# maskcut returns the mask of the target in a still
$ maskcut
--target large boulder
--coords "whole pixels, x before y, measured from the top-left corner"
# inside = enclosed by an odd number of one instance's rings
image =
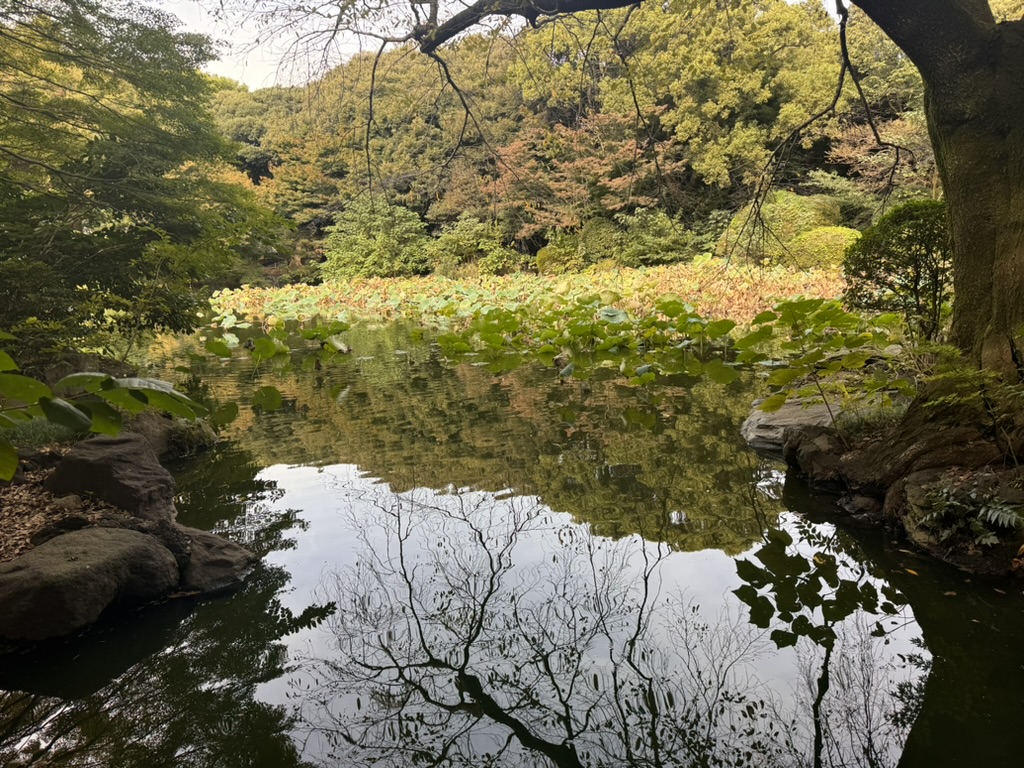
[[[198,419],[191,421],[150,410],[138,413],[127,426],[128,431],[139,434],[146,438],[153,450],[161,461],[172,461],[193,456],[211,448],[218,440],[217,434],[206,420]]]
[[[219,592],[235,587],[242,583],[258,559],[252,552],[237,544],[206,531],[178,525],[178,529],[187,536],[190,541],[191,555],[182,572],[180,589],[187,592],[198,592],[204,594]]]
[[[153,537],[136,531],[112,528],[89,528],[64,534],[48,541],[8,562],[0,564],[0,639],[15,642],[37,641],[69,635],[92,624],[110,607],[131,607],[165,596],[179,581],[179,569],[173,555]]]
[[[115,437],[105,436],[95,437],[78,444],[68,453],[45,482],[44,489],[57,496],[72,494],[89,494],[143,519],[170,522],[174,516],[175,483],[172,476],[160,463],[146,438],[137,434],[123,433]]]
[[[787,402],[776,411],[768,412],[755,409],[741,426],[741,435],[750,447],[756,451],[782,459],[785,433],[787,429],[797,427],[827,427],[832,425],[832,414],[824,403],[813,404],[798,400]]]

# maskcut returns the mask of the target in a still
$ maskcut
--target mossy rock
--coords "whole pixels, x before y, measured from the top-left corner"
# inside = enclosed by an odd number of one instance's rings
[[[845,227],[829,226],[815,228],[797,236],[789,243],[785,263],[800,269],[809,269],[835,267],[842,264],[847,249],[860,238],[860,233],[856,230]]]

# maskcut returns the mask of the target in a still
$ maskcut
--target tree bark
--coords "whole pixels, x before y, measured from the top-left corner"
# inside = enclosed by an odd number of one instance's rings
[[[949,209],[953,241],[954,303],[953,338],[974,363],[1010,378],[1020,378],[1024,364],[1024,120],[1024,25],[1020,22],[995,23],[986,0],[853,0],[899,45],[919,69],[925,84],[925,112]]]

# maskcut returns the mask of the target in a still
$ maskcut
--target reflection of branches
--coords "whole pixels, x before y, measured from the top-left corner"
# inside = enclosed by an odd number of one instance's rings
[[[307,666],[309,693],[302,710],[310,729],[324,737],[335,759],[347,756],[364,764],[395,765],[415,759],[431,765],[512,765],[533,754],[556,766],[667,765],[693,759],[704,765],[737,756],[755,740],[770,746],[776,735],[760,714],[765,704],[751,694],[758,686],[746,668],[761,636],[737,618],[714,625],[702,621],[698,608],[662,597],[660,570],[670,551],[635,537],[615,542],[597,537],[540,507],[516,499],[497,502],[481,494],[455,494],[422,500],[406,496],[375,500],[376,514],[372,522],[361,516],[363,552],[356,567],[337,575],[329,589],[342,607],[330,625],[340,657],[311,659]]]

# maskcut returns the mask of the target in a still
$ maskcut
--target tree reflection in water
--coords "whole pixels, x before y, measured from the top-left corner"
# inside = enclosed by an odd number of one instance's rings
[[[854,743],[855,738],[838,735],[844,728],[873,728],[871,753],[840,755],[831,750],[813,752],[802,697],[782,695],[756,668],[796,661],[795,651],[779,651],[766,631],[750,624],[741,603],[730,601],[711,619],[672,581],[669,548],[634,537],[603,539],[529,499],[472,493],[380,495],[359,501],[362,552],[355,566],[324,581],[322,600],[336,601],[340,609],[326,624],[333,652],[309,656],[293,683],[302,720],[325,760],[335,765],[556,766],[779,766],[812,764],[883,765],[896,761],[909,725],[893,720],[890,669],[878,656],[879,643],[860,619],[835,624],[836,652],[844,661],[833,665],[829,707],[815,710],[828,721],[830,744]],[[815,681],[822,662],[814,653],[802,652],[804,675]]]

